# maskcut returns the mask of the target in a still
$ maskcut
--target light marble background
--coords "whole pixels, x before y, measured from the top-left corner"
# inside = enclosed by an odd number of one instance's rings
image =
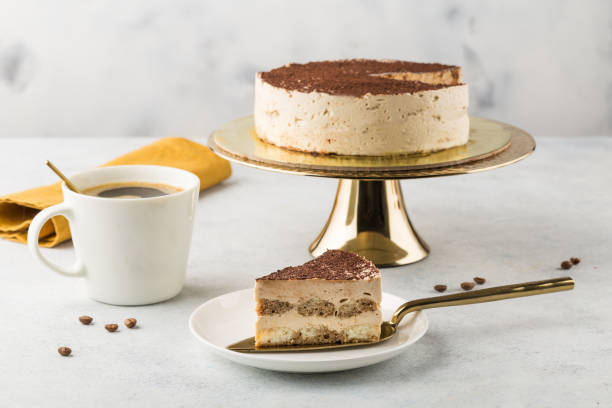
[[[253,73],[290,62],[353,57],[392,58],[452,63],[463,66],[471,94],[471,113],[517,124],[538,136],[612,135],[612,3],[608,0],[578,1],[386,1],[242,1],[162,0],[106,1],[60,0],[56,1],[0,0],[0,137],[112,137],[181,135],[196,138],[203,137],[224,121],[252,112]]]

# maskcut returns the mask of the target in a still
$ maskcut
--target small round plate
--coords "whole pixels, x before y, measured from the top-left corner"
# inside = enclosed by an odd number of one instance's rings
[[[189,317],[189,326],[194,336],[218,354],[240,364],[275,371],[304,373],[340,371],[372,365],[389,359],[404,351],[424,335],[428,327],[428,321],[424,312],[412,313],[404,318],[397,333],[390,340],[370,346],[313,352],[253,353],[241,353],[228,350],[227,346],[243,339],[253,336],[256,317],[253,296],[253,289],[245,289],[220,296],[200,305]],[[407,300],[384,292],[381,307],[384,319],[388,320],[396,309]]]

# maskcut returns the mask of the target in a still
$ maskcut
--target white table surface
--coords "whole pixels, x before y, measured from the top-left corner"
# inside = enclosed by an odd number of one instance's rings
[[[279,174],[233,165],[234,175],[221,185],[201,193],[185,288],[178,297],[157,305],[130,308],[105,305],[88,299],[81,280],[62,277],[35,263],[23,245],[0,240],[0,406],[86,407],[157,406],[292,406],[476,406],[591,407],[612,405],[612,158],[612,138],[539,138],[535,155],[513,166],[478,174],[402,182],[408,211],[417,229],[433,249],[428,259],[413,265],[382,270],[384,290],[410,299],[434,295],[433,284],[446,283],[451,291],[476,275],[485,277],[489,286],[570,275],[577,281],[573,292],[429,311],[430,331],[416,344],[396,359],[363,369],[322,375],[305,375],[270,372],[238,365],[211,353],[188,332],[187,317],[200,303],[224,293],[252,286],[254,277],[311,259],[306,247],[322,227],[332,206],[336,180]],[[56,181],[43,163],[48,157],[68,173],[96,165],[151,141],[147,139],[82,139],[0,139],[0,194]],[[102,324],[121,321],[127,317],[137,317],[140,329],[107,334]],[[59,262],[72,262],[72,244],[44,251]],[[582,257],[582,264],[569,271],[558,270],[560,261],[571,256]],[[88,328],[78,323],[78,315],[93,315],[96,324]],[[71,346],[74,356],[65,359],[55,351],[61,344]]]

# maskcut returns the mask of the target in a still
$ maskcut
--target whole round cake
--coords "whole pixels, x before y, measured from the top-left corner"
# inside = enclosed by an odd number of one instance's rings
[[[461,82],[461,68],[457,66],[389,60],[351,59],[347,60],[312,62],[304,64],[292,64],[256,74],[254,119],[256,135],[264,141],[286,149],[323,154],[358,155],[382,155],[404,153],[426,153],[466,144],[469,138],[468,87]]]

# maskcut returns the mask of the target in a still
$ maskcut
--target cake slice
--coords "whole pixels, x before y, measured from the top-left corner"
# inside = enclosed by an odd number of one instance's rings
[[[257,347],[289,345],[304,345],[338,343],[370,342],[379,340],[382,320],[380,305],[382,294],[380,273],[373,263],[362,257],[351,253],[338,250],[329,250],[320,256],[300,266],[285,268],[256,280],[255,295],[257,316],[255,341]]]

